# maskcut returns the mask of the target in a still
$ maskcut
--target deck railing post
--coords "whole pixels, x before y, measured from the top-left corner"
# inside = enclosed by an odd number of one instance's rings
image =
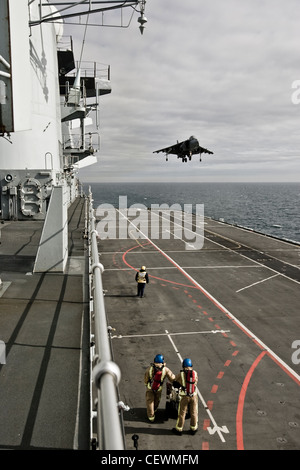
[[[97,419],[97,448],[101,450],[124,450],[124,436],[119,406],[118,391],[118,384],[120,380],[121,374],[119,367],[112,359],[111,349],[104,300],[102,280],[103,266],[99,261],[99,257],[97,239],[98,235],[95,226],[95,221],[91,191],[89,194],[89,252],[90,268],[90,286],[93,309],[93,317],[90,322],[93,328],[92,334],[94,346],[94,356],[91,360],[92,368],[92,376],[93,384],[96,396],[92,397],[97,408],[97,412],[92,414]]]

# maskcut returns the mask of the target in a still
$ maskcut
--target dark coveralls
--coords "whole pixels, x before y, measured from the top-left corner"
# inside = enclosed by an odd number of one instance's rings
[[[143,297],[144,295],[144,291],[146,283],[149,283],[149,279],[148,275],[146,271],[140,270],[140,271],[136,273],[135,279],[137,283],[137,289],[138,287],[137,294],[139,297]]]

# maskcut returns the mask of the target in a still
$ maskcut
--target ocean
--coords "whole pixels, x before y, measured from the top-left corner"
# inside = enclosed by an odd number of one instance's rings
[[[261,233],[300,244],[300,183],[166,183],[84,183],[85,191],[90,184],[93,195],[95,209],[104,202],[119,208],[119,196],[127,196],[127,207],[136,204],[141,204],[149,208],[153,204],[166,204],[170,206],[178,203],[183,210],[185,204],[190,204],[194,209],[197,204],[204,204],[204,215],[213,219],[255,230]]]

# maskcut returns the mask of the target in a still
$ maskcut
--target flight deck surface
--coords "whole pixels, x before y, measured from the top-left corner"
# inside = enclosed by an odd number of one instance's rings
[[[179,237],[178,219],[175,213],[175,223],[169,227],[169,238],[152,239],[142,236],[99,240],[100,261],[104,265],[103,284],[108,325],[112,326],[111,337],[114,360],[121,368],[120,398],[131,410],[123,412],[126,450],[134,450],[133,435],[138,435],[138,450],[165,450],[300,449],[299,354],[293,346],[296,340],[299,349],[300,331],[299,246],[205,218],[203,247],[197,250],[189,249]],[[89,403],[89,309],[86,243],[83,239],[84,223],[84,199],[78,198],[69,210],[69,259],[65,273],[32,273],[33,265],[42,226],[40,221],[1,223],[0,270],[2,285],[0,293],[0,339],[6,346],[6,364],[0,365],[0,449],[89,449]],[[195,436],[189,435],[189,422],[187,418],[182,436],[172,434],[176,419],[165,416],[166,392],[165,386],[154,424],[149,422],[146,415],[144,372],[157,353],[164,354],[167,365],[175,374],[179,372],[183,357],[190,357],[199,376],[199,430]],[[146,265],[150,280],[142,300],[136,296],[135,273],[142,265]],[[139,232],[129,223],[131,237]],[[115,220],[124,224],[124,214]]]
[[[133,434],[138,435],[138,450],[171,450],[300,449],[300,405],[299,401],[300,367],[295,348],[295,341],[300,340],[300,319],[299,315],[300,293],[300,245],[286,242],[231,225],[205,218],[203,247],[197,250],[187,249],[183,241],[176,236],[176,214],[174,224],[171,228],[169,239],[153,239],[141,235],[131,238],[99,240],[99,250],[104,267],[103,282],[108,323],[113,329],[111,334],[114,358],[121,370],[120,399],[131,408],[123,413],[127,450],[134,449]],[[171,432],[177,421],[165,415],[166,391],[165,386],[154,423],[149,422],[146,415],[144,372],[157,353],[162,353],[169,368],[176,374],[180,371],[182,358],[189,357],[198,373],[199,429],[196,435],[189,434],[189,421],[187,418],[182,436],[176,436]],[[150,281],[145,290],[145,298],[136,297],[135,273],[142,265],[146,266]],[[137,228],[133,221],[134,234]]]

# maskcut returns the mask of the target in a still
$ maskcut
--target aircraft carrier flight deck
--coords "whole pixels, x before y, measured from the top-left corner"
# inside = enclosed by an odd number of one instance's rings
[[[133,436],[138,436],[138,450],[178,450],[182,451],[254,449],[288,450],[300,448],[299,364],[300,298],[299,245],[286,242],[206,218],[204,225],[204,241],[202,249],[186,250],[185,242],[177,238],[176,213],[169,238],[125,237],[121,239],[98,239],[98,247],[104,271],[102,275],[105,306],[114,360],[120,367],[119,398],[130,410],[122,412],[126,450],[135,450]],[[41,222],[6,222],[1,225],[1,276],[0,317],[1,339],[6,345],[6,363],[0,366],[1,425],[0,430],[0,449],[89,449],[89,356],[86,242],[83,238],[84,224],[84,200],[78,197],[69,210],[69,260],[65,273],[31,273]],[[183,357],[190,357],[198,374],[199,429],[195,435],[189,434],[189,419],[186,419],[182,437],[172,434],[177,419],[166,414],[166,383],[154,422],[149,422],[146,412],[144,372],[157,353],[163,354],[168,367],[176,374],[180,371]],[[150,281],[146,286],[144,298],[137,298],[135,275],[142,265],[146,266]]]
[[[131,410],[124,413],[127,448],[134,449],[132,435],[138,435],[138,449],[199,450],[234,449],[298,449],[300,444],[299,365],[296,346],[299,350],[300,253],[299,246],[244,229],[206,218],[204,225],[204,244],[200,250],[187,250],[184,242],[176,237],[176,214],[171,239],[130,238],[119,240],[100,240],[99,248],[104,269],[103,277],[106,309],[112,331],[111,335],[115,359],[121,369],[120,397]],[[189,420],[186,420],[182,437],[171,433],[177,419],[169,418],[166,412],[166,388],[153,424],[149,422],[146,414],[144,372],[157,353],[162,353],[169,368],[176,374],[180,371],[182,358],[192,358],[194,368],[198,373],[199,429],[196,435],[189,435]],[[146,266],[150,281],[146,286],[144,299],[136,297],[135,273],[142,265]]]

